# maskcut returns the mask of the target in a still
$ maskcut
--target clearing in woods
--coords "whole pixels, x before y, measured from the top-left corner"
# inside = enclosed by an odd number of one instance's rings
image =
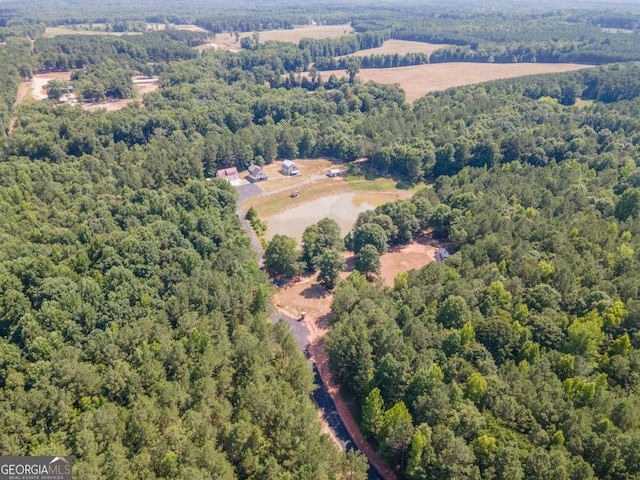
[[[91,24],[78,24],[66,26],[47,27],[44,36],[46,38],[51,38],[62,35],[104,35],[113,36],[136,35],[142,34],[142,32],[131,31],[125,32],[106,31],[106,24],[100,23],[95,23]],[[180,25],[170,24],[168,27],[172,29],[201,32],[207,32],[203,28],[190,24]],[[166,30],[167,25],[154,23],[145,25],[148,31]]]
[[[371,68],[361,69],[357,76],[362,82],[373,81],[384,84],[396,84],[405,91],[407,101],[412,102],[428,93],[445,90],[449,88],[470,85],[489,81],[530,75],[563,72],[589,68],[593,65],[557,63],[520,63],[506,64],[459,62],[450,62],[391,68]],[[332,73],[341,78],[347,75],[345,70],[320,71],[322,78],[326,81]]]
[[[342,25],[320,25],[298,26],[292,29],[282,29],[257,32],[261,43],[268,41],[277,41],[297,43],[303,38],[321,39],[330,38],[335,38],[348,35],[354,32],[353,28],[348,24]],[[244,32],[239,34],[237,42],[235,35],[227,33],[215,35],[215,42],[197,47],[198,49],[209,48],[219,48],[233,51],[237,51],[241,50],[240,39],[253,36],[253,32]]]
[[[396,54],[403,55],[409,53],[424,53],[428,55],[441,48],[449,46],[445,44],[435,44],[413,41],[409,41],[392,39],[384,42],[382,46],[375,48],[361,50],[347,56],[354,56],[383,55]],[[335,57],[339,59],[343,57]]]
[[[45,87],[49,81],[59,79],[70,80],[72,72],[67,70],[66,72],[49,72],[34,75],[31,80],[25,81],[20,84],[16,101],[16,105],[31,99],[38,101],[47,99],[47,92]],[[133,76],[132,80],[135,88],[139,96],[155,91],[159,88],[159,84],[158,77]],[[81,106],[86,110],[91,110],[104,109],[111,111],[122,109],[132,102],[140,102],[143,100],[129,99],[124,99],[120,100],[95,103],[86,103]]]

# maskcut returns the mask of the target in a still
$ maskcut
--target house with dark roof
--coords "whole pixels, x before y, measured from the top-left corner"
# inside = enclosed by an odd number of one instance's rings
[[[248,180],[253,183],[268,180],[268,176],[259,166],[255,165],[251,165],[248,169],[249,175]]]
[[[435,256],[437,261],[439,262],[443,262],[450,255],[446,248],[442,247],[436,252]]]

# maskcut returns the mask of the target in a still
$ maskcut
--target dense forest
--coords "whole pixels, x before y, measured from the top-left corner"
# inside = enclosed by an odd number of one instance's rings
[[[144,9],[146,2],[106,14],[97,6],[55,13],[56,2],[43,2],[42,18],[32,19],[11,2],[0,2],[0,140],[0,451],[10,455],[72,454],[76,478],[198,478],[307,479],[363,478],[363,458],[344,454],[323,434],[309,395],[314,387],[312,373],[284,323],[268,323],[271,284],[258,268],[237,216],[237,193],[227,182],[209,179],[218,168],[270,163],[279,158],[328,156],[347,161],[369,158],[348,172],[390,176],[407,184],[429,184],[410,200],[387,204],[362,215],[346,239],[337,237],[334,223],[322,222],[305,231],[302,269],[336,270],[343,245],[355,252],[360,272],[377,271],[379,254],[429,231],[455,253],[447,260],[401,276],[387,289],[357,273],[335,287],[333,306],[335,316],[328,345],[333,371],[353,397],[363,432],[404,478],[625,479],[640,476],[639,370],[640,332],[639,221],[640,64],[621,63],[570,73],[488,83],[429,95],[410,105],[399,88],[357,81],[357,68],[427,62],[424,57],[335,59],[398,38],[454,44],[432,55],[427,61],[587,61],[595,63],[638,59],[638,12],[624,10],[514,11],[513,15],[474,7],[463,13],[435,7],[319,4],[306,14],[300,5],[283,15],[265,4],[263,14],[226,6],[217,17],[196,1],[178,16]],[[352,23],[358,34],[332,40],[250,43],[240,52],[194,50],[205,35],[168,29],[139,35],[43,37],[44,25],[125,21],[141,21],[193,21],[213,32],[250,31],[310,22]],[[14,104],[19,81],[39,70],[72,69],[75,85],[99,85],[113,97],[131,97],[131,74],[159,75],[161,87],[138,104],[116,112],[90,111],[49,101]],[[323,78],[316,68],[301,76],[313,61],[350,70],[349,79]],[[328,275],[323,280],[331,289],[337,277]]]
[[[357,273],[337,288],[332,308],[336,316],[328,343],[333,369],[361,403],[361,426],[391,463],[401,466],[406,478],[573,478],[632,478],[638,474],[640,348],[638,252],[640,210],[637,162],[640,133],[637,67],[617,67],[581,74],[585,82],[578,85],[584,96],[597,101],[589,107],[567,107],[548,96],[554,85],[553,77],[495,83],[428,96],[413,106],[416,117],[432,119],[433,125],[415,124],[437,146],[431,158],[437,179],[431,189],[421,191],[408,203],[389,204],[363,215],[355,225],[354,240],[367,228],[385,226],[367,241],[379,250],[390,244],[410,240],[382,236],[382,247],[375,242],[386,232],[401,232],[405,224],[415,236],[426,224],[457,253],[445,261],[398,277],[392,290],[373,285]],[[397,159],[408,147],[391,149],[391,158]],[[571,74],[555,78],[567,83]]]

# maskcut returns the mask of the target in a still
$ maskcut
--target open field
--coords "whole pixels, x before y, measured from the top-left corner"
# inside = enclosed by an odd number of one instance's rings
[[[292,29],[280,30],[272,30],[259,32],[259,40],[262,42],[273,40],[287,42],[297,43],[303,38],[321,39],[330,38],[335,38],[347,35],[353,33],[353,28],[348,24],[342,25],[322,25],[298,26]],[[247,36],[251,36],[251,32],[243,35]]]
[[[595,100],[577,98],[575,102],[574,106],[581,108],[587,107],[595,104]]]
[[[420,187],[416,186],[411,188],[405,188],[400,185],[398,181],[391,178],[380,177],[374,178],[367,178],[363,176],[347,176],[345,179],[349,184],[352,190],[357,191],[389,191],[393,190],[404,191],[409,195]]]
[[[292,177],[283,175],[279,171],[283,161],[276,161],[263,167],[263,171],[269,175],[269,180],[265,182],[256,183],[263,193],[271,193],[277,190],[291,186],[299,185],[303,183],[324,178],[329,169],[336,167],[336,162],[322,158],[317,159],[293,159],[300,171],[300,175]]]
[[[106,24],[93,23],[95,24],[78,24],[71,26],[67,26],[47,27],[44,35],[46,39],[62,35],[107,35],[112,36],[139,35],[143,32],[112,32],[106,31]],[[170,24],[169,27],[176,30],[182,30],[198,32],[206,32],[206,30],[198,26],[189,24],[181,25]],[[149,31],[165,30],[168,26],[160,22],[160,24],[147,24],[146,28]]]
[[[113,36],[136,35],[141,35],[141,32],[107,32],[103,30],[96,30],[98,29],[91,30],[87,27],[86,29],[82,28],[74,29],[66,27],[47,27],[44,36],[46,38],[51,38],[62,35],[106,35]]]
[[[475,84],[489,81],[537,74],[565,72],[587,68],[592,68],[592,65],[555,63],[523,63],[507,64],[485,63],[455,62],[451,63],[439,63],[405,67],[370,69],[361,69],[357,76],[361,81],[366,82],[371,80],[383,84],[396,84],[406,92],[406,101],[411,102],[431,92],[445,90],[449,88]],[[341,77],[347,76],[344,70],[321,71],[322,78],[326,80],[332,74]]]
[[[269,181],[255,183],[264,194],[250,198],[244,202],[243,207],[245,211],[253,206],[261,218],[267,220],[277,214],[320,198],[329,197],[346,193],[356,193],[353,202],[355,206],[364,203],[368,203],[374,206],[401,198],[410,198],[415,189],[407,190],[401,190],[397,188],[397,182],[390,179],[383,179],[367,180],[362,177],[351,179],[339,178],[330,178],[325,175],[329,169],[339,167],[343,163],[322,158],[318,159],[294,159],[302,174],[292,177],[284,176],[279,172],[282,162],[278,161],[262,168],[269,176]],[[298,190],[299,196],[295,198],[290,197],[292,190]]]
[[[403,55],[409,53],[424,53],[429,55],[435,51],[449,45],[439,44],[433,44],[420,42],[391,39],[384,42],[382,46],[376,48],[361,50],[346,56],[365,56],[377,54],[381,55],[396,54]]]
[[[266,220],[276,214],[310,201],[327,196],[351,192],[347,182],[328,179],[306,184],[300,187],[293,185],[287,190],[267,195],[263,195],[251,198],[246,201],[243,206],[246,212],[252,205],[256,209],[260,218]],[[290,194],[293,189],[298,189],[300,193],[297,198],[291,198]],[[262,183],[268,183],[270,180]]]
[[[21,100],[24,100],[29,97],[28,93],[31,92],[31,98],[35,100],[42,100],[47,99],[47,93],[44,87],[52,80],[70,80],[72,72],[68,71],[65,72],[51,72],[40,74],[34,74],[30,82],[23,82],[23,84],[31,83],[27,87],[27,95]]]
[[[620,33],[631,34],[635,33],[635,31],[631,29],[615,28],[608,28],[604,27],[606,28],[601,28],[602,31],[606,33]]]
[[[277,41],[297,43],[303,38],[321,39],[330,38],[335,38],[353,33],[353,28],[348,24],[343,25],[322,25],[298,26],[292,29],[286,29],[270,30],[259,32],[259,42],[273,41]],[[244,32],[239,34],[239,38],[237,42],[235,35],[226,33],[222,34],[216,34],[214,42],[206,45],[198,47],[199,49],[208,48],[219,48],[233,51],[237,51],[241,50],[240,39],[253,36],[253,32]]]

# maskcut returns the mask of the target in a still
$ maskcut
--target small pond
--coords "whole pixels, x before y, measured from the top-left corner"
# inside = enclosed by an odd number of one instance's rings
[[[326,217],[330,218],[336,221],[340,227],[343,237],[350,230],[361,212],[372,209],[385,202],[395,200],[398,196],[381,193],[367,194],[358,194],[352,192],[338,194],[314,200],[292,208],[267,219],[268,229],[265,236],[269,241],[275,234],[281,234],[296,238],[300,245],[304,230],[309,226],[316,223]]]

